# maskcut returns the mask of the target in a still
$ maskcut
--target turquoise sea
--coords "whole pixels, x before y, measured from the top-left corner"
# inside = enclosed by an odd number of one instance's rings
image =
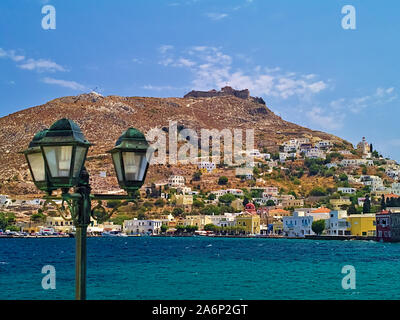
[[[329,241],[274,239],[209,238],[201,237],[177,238],[134,237],[116,238],[88,238],[88,278],[87,299],[400,299],[400,244],[388,244],[365,241]],[[12,239],[0,239],[0,299],[74,299],[74,262],[75,240],[70,238],[48,239]],[[43,290],[41,284],[43,276],[40,271],[44,265],[53,265],[56,270],[56,290]],[[344,265],[353,265],[356,270],[356,290],[344,290],[341,285],[344,275],[341,271]]]

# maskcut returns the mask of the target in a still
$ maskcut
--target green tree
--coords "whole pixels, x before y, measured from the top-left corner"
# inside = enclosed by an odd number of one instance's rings
[[[196,171],[193,175],[192,179],[194,180],[192,181],[200,181],[201,179],[202,174],[201,171]]]
[[[209,200],[215,200],[216,199],[216,195],[214,193],[210,193],[207,198]]]
[[[168,226],[164,224],[161,226],[161,232],[164,233],[168,230]]]
[[[357,214],[358,212],[354,204],[353,203],[348,207],[347,211],[349,215],[353,214]]]
[[[384,195],[382,193],[381,202],[381,210],[385,210],[387,206],[386,207],[386,203]]]
[[[229,193],[227,193],[219,197],[219,202],[223,204],[230,205],[236,198],[233,194]]]
[[[325,228],[325,220],[321,219],[322,220],[313,221],[312,226],[312,231],[318,235],[322,234]]]
[[[266,206],[275,206],[275,202],[273,200],[269,200],[266,202]]]
[[[321,187],[316,187],[312,189],[309,194],[311,196],[325,196],[327,194],[326,190]]]
[[[9,229],[10,226],[14,223],[15,223],[15,214],[10,212],[0,212],[0,229],[4,230]]]
[[[32,214],[31,217],[31,221],[36,222],[44,222],[46,220],[46,216],[42,213],[35,213],[37,214]]]
[[[122,225],[124,224],[122,223],[126,220],[130,220],[132,218],[127,215],[121,214],[120,214],[110,220],[115,224]]]
[[[155,206],[159,207],[163,207],[165,205],[165,201],[161,198],[160,198],[156,200],[154,204],[155,204]]]
[[[221,176],[220,178],[219,176],[218,184],[221,185],[226,185],[228,182],[228,178],[225,176]]]
[[[193,201],[193,207],[198,208],[203,208],[205,206],[203,202],[197,199]]]
[[[365,200],[363,206],[363,213],[370,213],[371,211],[371,204],[369,195],[366,195]]]
[[[174,208],[172,212],[172,214],[174,217],[181,216],[184,212],[185,211],[181,208]]]

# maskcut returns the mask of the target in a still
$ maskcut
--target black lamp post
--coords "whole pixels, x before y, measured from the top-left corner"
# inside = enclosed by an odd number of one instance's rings
[[[84,166],[88,150],[91,145],[85,138],[79,127],[72,121],[68,119],[61,119],[54,123],[48,130],[44,130],[36,134],[29,146],[24,152],[35,185],[41,190],[47,193],[46,200],[51,201],[55,199],[60,199],[67,203],[76,231],[76,286],[75,295],[77,300],[86,300],[86,263],[87,259],[86,244],[87,229],[91,216],[101,223],[110,218],[114,211],[109,215],[101,205],[101,200],[123,199],[133,202],[135,192],[143,185],[149,164],[146,154],[149,146],[143,134],[138,130],[130,128],[119,138],[114,149],[110,151],[114,164],[120,186],[127,191],[128,196],[120,195],[109,195],[91,194],[91,188],[89,182],[89,175]],[[51,195],[55,189],[62,189],[62,194],[60,198]],[[99,205],[92,209],[91,200],[99,200]],[[69,192],[70,188],[74,188],[74,192]],[[64,207],[61,207],[60,214]]]

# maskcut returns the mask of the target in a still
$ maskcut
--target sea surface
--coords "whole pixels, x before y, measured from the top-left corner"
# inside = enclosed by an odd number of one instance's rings
[[[366,241],[335,241],[272,239],[211,238],[201,237],[173,238],[143,237],[88,238],[88,266],[87,299],[311,299],[400,299],[400,244],[381,243]],[[75,240],[71,238],[45,238],[0,239],[0,299],[74,299],[74,262]],[[46,265],[53,265],[56,271],[56,289],[43,290],[41,269]],[[345,265],[353,265],[356,271],[356,289],[343,290],[342,279],[347,275],[340,272]]]

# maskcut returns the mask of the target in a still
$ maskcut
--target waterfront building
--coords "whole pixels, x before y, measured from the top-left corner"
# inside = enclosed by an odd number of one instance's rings
[[[350,235],[350,230],[349,232],[350,225],[346,218],[348,218],[347,211],[341,210],[337,210],[339,211],[331,211],[329,220],[326,220],[326,231],[327,235],[334,236]]]
[[[349,230],[350,230],[350,234],[356,236],[375,236],[376,234],[376,214],[372,213],[364,214],[353,214],[348,216],[347,221],[348,221],[350,225]]]
[[[287,216],[283,217],[283,231],[286,236],[293,237],[303,237],[306,235],[310,235],[314,234],[311,228],[313,220],[313,216],[308,215],[303,212],[298,212],[294,211],[293,216]]]
[[[159,234],[161,230],[162,222],[161,220],[137,220],[136,218],[132,220],[125,220],[123,223],[123,231],[127,234]]]
[[[56,232],[68,233],[72,232],[74,228],[72,220],[64,220],[64,218],[57,216],[55,217],[49,216],[46,217],[45,227],[49,228],[53,228]]]
[[[392,214],[389,210],[384,210],[376,214],[376,236],[378,241],[388,242],[392,241],[391,228],[391,218]]]
[[[290,215],[290,211],[285,210],[280,208],[276,208],[274,209],[270,209],[268,212],[268,216],[272,221],[281,220],[281,222],[284,216],[288,216]]]
[[[384,210],[376,214],[376,236],[378,241],[391,242],[400,242],[400,209],[396,208],[389,208],[389,210]]]
[[[213,217],[217,217],[217,219],[220,219],[220,217],[207,215],[189,215],[184,218],[184,220],[183,225],[188,226],[197,226],[198,228],[198,230],[203,230],[205,225],[210,224],[214,224],[213,221]]]
[[[258,215],[254,214],[244,214],[236,217],[236,225],[239,226],[244,227],[245,229],[246,234],[260,234],[260,218]]]

